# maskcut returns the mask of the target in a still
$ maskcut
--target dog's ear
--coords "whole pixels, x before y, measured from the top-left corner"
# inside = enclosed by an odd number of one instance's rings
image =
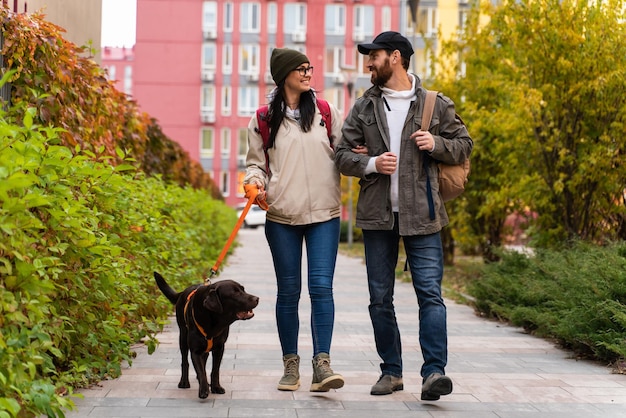
[[[203,306],[208,310],[213,311],[219,313],[223,313],[223,309],[221,301],[218,293],[216,289],[210,289],[208,293],[203,302]]]

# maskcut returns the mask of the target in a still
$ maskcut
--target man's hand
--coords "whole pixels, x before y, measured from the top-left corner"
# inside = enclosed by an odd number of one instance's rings
[[[385,152],[377,157],[375,163],[376,167],[376,171],[381,174],[385,174],[390,175],[394,173],[397,168],[397,156],[393,153],[389,152]]]
[[[415,143],[418,148],[423,151],[432,152],[435,147],[435,142],[433,137],[431,133],[427,131],[417,130],[419,131],[414,132],[410,137]]]
[[[359,145],[356,147],[351,149],[353,153],[367,155],[368,151],[367,147],[364,145]]]

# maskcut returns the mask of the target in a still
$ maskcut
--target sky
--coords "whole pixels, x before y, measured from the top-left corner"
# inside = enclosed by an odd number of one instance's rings
[[[122,47],[131,47],[135,44],[136,8],[136,0],[102,0],[102,21],[101,46]]]

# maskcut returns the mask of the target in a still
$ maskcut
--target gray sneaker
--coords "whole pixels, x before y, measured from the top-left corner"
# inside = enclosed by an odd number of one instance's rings
[[[383,374],[379,379],[376,384],[372,386],[371,391],[371,395],[384,395],[391,394],[395,391],[403,390],[403,382],[401,377],[397,377],[387,374]]]
[[[432,373],[423,381],[421,396],[421,400],[434,401],[439,400],[440,396],[447,395],[451,393],[453,389],[453,385],[452,380],[448,377],[439,373]]]
[[[300,386],[300,382],[299,367],[300,357],[296,354],[288,354],[283,357],[284,369],[284,374],[280,380],[277,386],[278,390],[289,391],[293,391],[297,390]]]
[[[310,391],[313,392],[327,392],[331,389],[338,389],[344,386],[344,380],[342,376],[336,373],[334,373],[330,366],[330,359],[328,353],[320,353],[312,359],[313,371],[313,376]]]

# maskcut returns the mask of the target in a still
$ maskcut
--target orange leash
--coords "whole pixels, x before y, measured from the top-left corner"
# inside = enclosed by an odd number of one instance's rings
[[[213,267],[211,269],[211,278],[216,274],[219,267],[229,249],[237,234],[250,208],[254,202],[258,194],[258,189],[256,185],[249,184],[244,186],[247,195],[249,195],[248,201],[241,214],[222,251]]]

